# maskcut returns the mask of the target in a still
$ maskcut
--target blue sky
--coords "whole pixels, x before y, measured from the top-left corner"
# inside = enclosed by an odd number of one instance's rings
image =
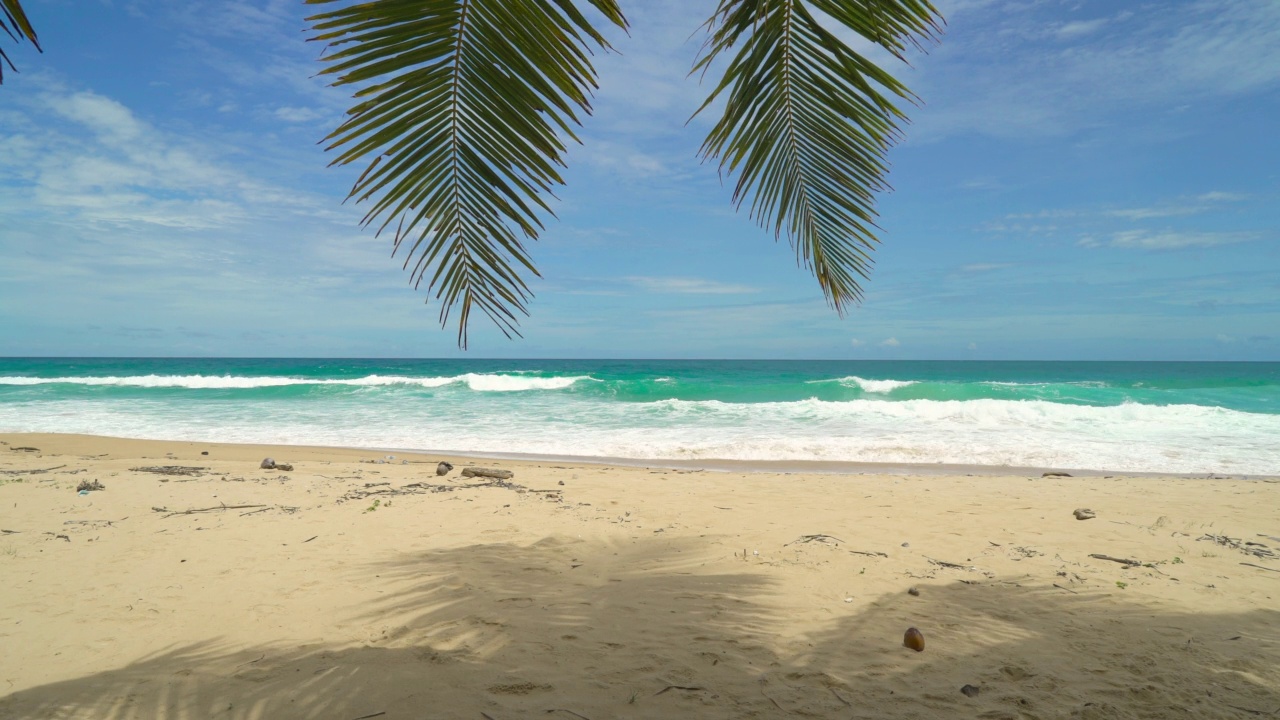
[[[695,156],[707,123],[684,123],[710,88],[686,75],[700,43],[694,31],[714,5],[707,0],[628,0],[631,36],[614,39],[620,53],[597,58],[602,84],[546,232],[532,250],[541,271],[522,340],[508,341],[485,323],[475,324],[470,355],[481,357],[633,357],[1280,360],[1280,4],[1271,0],[1122,1],[958,0],[937,3],[950,23],[942,44],[894,69],[923,99],[903,144],[891,152],[893,192],[881,198],[883,241],[864,305],[841,320],[824,303],[814,279],[796,266],[794,252],[730,208],[730,187]],[[358,228],[361,210],[341,203],[357,171],[330,168],[318,141],[339,121],[349,98],[315,77],[321,47],[304,41],[306,7],[296,0],[25,0],[46,52],[6,44],[19,67],[0,92],[0,355],[457,356],[456,341],[390,255],[390,241]]]

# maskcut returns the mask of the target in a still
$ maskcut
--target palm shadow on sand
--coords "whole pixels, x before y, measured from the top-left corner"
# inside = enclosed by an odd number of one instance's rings
[[[920,596],[884,596],[858,612],[834,602],[830,619],[808,635],[785,634],[788,589],[770,579],[767,569],[745,565],[740,573],[711,572],[723,566],[700,540],[652,540],[616,545],[551,537],[529,546],[493,544],[416,554],[358,570],[390,588],[382,600],[339,619],[368,633],[365,644],[228,648],[215,641],[169,649],[117,669],[21,691],[0,699],[0,718],[337,718],[563,718],[951,718],[1280,718],[1280,611],[1262,610],[1241,614],[1191,614],[1167,611],[1125,597],[997,581],[927,585]],[[929,647],[920,655],[901,647],[902,631],[910,624],[924,629]],[[976,698],[959,693],[965,683],[981,688]]]

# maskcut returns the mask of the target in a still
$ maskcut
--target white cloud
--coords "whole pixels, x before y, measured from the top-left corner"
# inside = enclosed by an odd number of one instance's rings
[[[649,292],[667,294],[747,294],[759,292],[759,288],[743,285],[723,283],[717,281],[697,278],[661,277],[632,276],[624,280]]]
[[[1246,199],[1250,196],[1244,194],[1218,191],[1212,191],[1198,196],[1197,199],[1204,202],[1238,202]]]
[[[1174,231],[1152,232],[1144,230],[1134,230],[1115,233],[1109,244],[1114,247],[1146,249],[1147,250],[1167,250],[1197,247],[1210,247],[1243,242],[1255,239],[1256,235],[1249,233],[1202,232],[1182,232]]]
[[[1113,21],[1109,18],[1099,18],[1094,20],[1082,21],[1074,21],[1065,23],[1056,29],[1053,33],[1060,39],[1073,39],[1094,33]]]
[[[910,87],[928,101],[928,107],[914,113],[913,141],[934,141],[957,134],[974,133],[999,137],[1029,137],[1062,135],[1113,123],[1120,115],[1261,91],[1280,83],[1280,45],[1273,40],[1280,31],[1280,4],[1270,0],[1200,0],[1111,19],[1076,21],[1052,28],[1049,14],[1056,3],[1005,3],[976,11],[972,21],[952,23],[942,44],[909,80]],[[1124,20],[1124,32],[1100,33],[1108,24]],[[1062,41],[1056,46],[1045,44],[1046,33]]]
[[[967,349],[972,351],[977,349],[977,343],[973,342],[969,342],[967,346]]]
[[[851,345],[854,347],[860,347],[864,345],[864,341],[857,338],[851,338]]]
[[[51,108],[60,115],[89,127],[93,132],[114,142],[130,142],[141,136],[148,128],[136,119],[128,108],[118,102],[91,92],[80,92],[70,95],[61,96],[52,95],[47,98]]]
[[[1108,211],[1107,215],[1135,221],[1137,220],[1190,215],[1200,213],[1206,210],[1203,206],[1186,205],[1182,206],[1172,206],[1158,207],[1136,208]]]
[[[879,343],[880,346],[889,347],[899,347],[901,344],[899,340],[895,337],[891,337],[884,340]]]
[[[311,122],[323,118],[324,114],[311,108],[284,106],[276,109],[273,114],[279,119],[286,122],[295,123],[302,123]]]

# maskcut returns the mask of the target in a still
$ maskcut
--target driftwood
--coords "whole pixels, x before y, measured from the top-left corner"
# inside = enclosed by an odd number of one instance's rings
[[[1273,572],[1280,572],[1280,569],[1271,568],[1251,563],[1240,563],[1241,565]]]
[[[784,547],[800,543],[820,542],[825,543],[833,543],[838,544],[844,542],[843,540],[826,534],[813,534],[811,535],[804,535],[793,541],[784,545]]]
[[[1102,554],[1090,554],[1089,557],[1097,559],[1110,561],[1122,564],[1130,567],[1134,567],[1143,565],[1142,561],[1131,559],[1126,559],[1118,558]]]
[[[474,467],[468,467],[463,469],[461,473],[462,477],[483,477],[501,480],[509,480],[514,477],[514,473],[508,470]]]
[[[705,690],[705,688],[700,686],[689,686],[669,685],[656,693],[655,696],[661,695],[671,690],[700,691]]]
[[[142,467],[129,468],[134,472],[144,472],[172,476],[197,476],[208,470],[208,467],[176,466],[146,466]]]
[[[153,507],[152,511],[165,513],[164,517],[171,517],[177,515],[187,515],[208,512],[254,508],[267,508],[271,506],[259,504],[231,505],[223,505],[204,508],[198,508],[179,511],[172,511],[166,508],[158,507]]]
[[[18,470],[0,470],[0,475],[33,475],[44,474],[49,472],[67,467],[66,465],[62,465],[44,469]]]
[[[1265,559],[1280,559],[1280,555],[1269,549],[1265,544],[1236,539],[1221,535],[1207,534],[1197,539],[1201,541],[1208,540],[1223,546],[1241,551],[1246,554]]]
[[[931,564],[946,568],[972,571],[976,568],[970,565],[963,565],[934,559],[925,557]]]
[[[559,489],[531,489],[519,484],[500,479],[493,479],[485,482],[462,484],[440,484],[424,482],[410,483],[399,487],[370,483],[361,488],[354,488],[341,497],[338,501],[359,500],[375,496],[395,496],[416,494],[445,493],[461,490],[481,488],[497,488],[510,490],[520,493],[534,493],[556,502],[561,502],[563,490]]]

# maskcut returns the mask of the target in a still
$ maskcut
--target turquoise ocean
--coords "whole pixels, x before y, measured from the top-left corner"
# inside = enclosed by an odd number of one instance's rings
[[[392,449],[694,461],[743,460],[1002,465],[1159,472],[1280,475],[1280,363],[797,361],[249,359],[90,359],[0,358],[0,432],[61,432],[158,439],[297,444]]]

